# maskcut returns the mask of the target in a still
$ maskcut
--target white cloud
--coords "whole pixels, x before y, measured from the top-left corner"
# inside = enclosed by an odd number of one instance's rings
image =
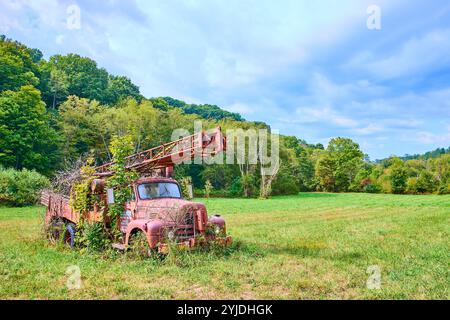
[[[385,129],[383,126],[371,123],[366,126],[361,128],[358,128],[354,129],[354,132],[359,135],[369,135],[380,132],[384,131]]]
[[[425,144],[438,144],[446,146],[446,145],[450,145],[450,132],[442,134],[436,134],[424,131],[420,132],[418,132],[416,136],[419,142]]]
[[[335,104],[343,102],[347,104],[362,96],[367,100],[376,97],[382,96],[388,92],[388,88],[387,87],[375,84],[366,79],[358,79],[348,82],[336,83],[323,74],[318,72],[314,72],[311,77],[309,85],[309,93],[311,98],[317,101],[328,104]]]
[[[296,109],[296,114],[301,117],[298,121],[301,123],[310,123],[314,122],[321,123],[329,123],[340,126],[345,127],[353,127],[357,126],[357,122],[351,118],[341,115],[330,107],[300,107]]]
[[[239,103],[235,103],[227,107],[225,107],[225,109],[231,112],[236,112],[244,115],[247,114],[253,114],[255,110],[255,108],[247,104],[242,103],[238,102]]]
[[[379,79],[390,79],[400,77],[405,77],[411,75],[417,76],[426,72],[430,72],[450,65],[450,29],[436,29],[425,33],[419,36],[415,36],[402,43],[397,49],[381,58],[370,51],[361,52],[354,56],[345,66],[348,67],[367,71]]]
[[[232,88],[238,86],[246,85],[256,80],[265,73],[264,68],[253,61],[248,61],[247,58],[234,53],[208,48],[204,59],[201,63],[207,81],[207,85],[211,87],[226,88]]]

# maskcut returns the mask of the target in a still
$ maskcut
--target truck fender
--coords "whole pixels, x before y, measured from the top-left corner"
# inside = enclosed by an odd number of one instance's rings
[[[138,220],[134,220],[129,223],[127,227],[126,235],[125,240],[125,245],[128,246],[130,236],[138,230],[142,232],[146,235],[148,243],[150,248],[155,248],[160,240],[161,230],[163,226],[162,222],[158,220],[146,220],[140,219]]]
[[[226,224],[224,218],[219,215],[214,215],[209,218],[208,222],[211,224],[219,226],[225,233],[226,231]]]

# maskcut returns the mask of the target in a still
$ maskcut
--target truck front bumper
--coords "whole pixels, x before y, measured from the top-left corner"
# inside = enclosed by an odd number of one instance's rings
[[[213,241],[222,246],[227,247],[231,245],[232,243],[232,237],[230,236],[226,236],[224,237],[215,237],[217,238],[207,240],[201,239],[192,238],[186,241],[180,242],[173,245],[179,250],[186,250],[206,245],[208,243],[213,242]],[[168,254],[170,250],[170,245],[166,243],[163,243],[158,245],[158,252],[162,254]]]

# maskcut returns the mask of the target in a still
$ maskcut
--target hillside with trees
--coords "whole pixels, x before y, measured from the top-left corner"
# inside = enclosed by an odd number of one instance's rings
[[[204,104],[191,104],[169,97],[146,98],[140,92],[139,87],[126,77],[112,74],[97,65],[92,59],[75,54],[55,55],[46,60],[40,51],[1,36],[0,41],[0,166],[5,170],[34,170],[51,179],[57,171],[77,160],[93,156],[97,164],[110,160],[108,147],[113,135],[132,135],[135,151],[143,150],[171,140],[172,131],[177,128],[189,128],[192,132],[194,120],[202,120],[204,128],[221,126],[224,131],[229,128],[270,128],[266,123],[245,121],[239,114],[226,111],[214,105]],[[357,143],[347,138],[338,137],[331,139],[326,149],[322,144],[314,145],[296,137],[280,135],[281,166],[272,184],[271,191],[272,195],[295,194],[302,191],[411,193],[450,193],[450,149],[439,149],[421,156],[393,157],[374,163],[368,161]],[[262,183],[259,165],[240,166],[236,165],[185,165],[176,167],[176,177],[191,177],[198,194],[202,194],[206,184],[213,187],[211,195],[237,197],[259,197]],[[0,203],[2,198],[3,185],[0,189]]]
[[[448,149],[442,148],[438,148],[432,151],[427,152],[423,154],[407,155],[400,157],[403,160],[426,159],[425,160],[432,158],[437,158],[441,156],[446,154],[450,154],[450,147],[446,148]]]
[[[238,121],[244,121],[240,114],[227,111],[224,110],[215,105],[204,104],[200,105],[192,104],[188,104],[183,101],[179,100],[169,97],[163,97],[162,99],[170,106],[179,108],[185,112],[183,113],[190,114],[196,114],[206,119],[210,119],[221,120],[225,118],[229,118]]]

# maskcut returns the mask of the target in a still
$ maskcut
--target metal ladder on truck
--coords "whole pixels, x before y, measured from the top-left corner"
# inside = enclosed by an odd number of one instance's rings
[[[212,130],[203,131],[135,154],[131,155],[126,158],[127,162],[126,167],[129,170],[135,170],[140,176],[144,176],[154,174],[158,170],[163,172],[164,176],[170,177],[172,173],[174,165],[197,157],[204,158],[216,155],[226,149],[226,138],[222,135],[221,128],[218,127]],[[47,207],[47,211],[53,212],[45,217],[60,216],[72,221],[77,219],[78,213],[72,210],[69,201],[69,197],[55,192],[51,190],[42,190],[40,203]],[[95,168],[95,175],[98,179],[94,179],[104,184],[104,179],[112,174],[111,167],[115,163],[111,162],[102,165]]]
[[[214,156],[226,149],[226,139],[223,135],[220,126],[212,130],[202,131],[197,133],[135,154],[131,155],[126,158],[126,168],[129,170],[135,170],[138,174],[143,175],[149,174],[156,170],[166,170],[165,175],[170,177],[174,165],[182,163],[183,161],[192,160],[195,158],[204,158]],[[111,167],[115,162],[110,162],[95,168],[95,175],[99,177],[107,177],[111,175]]]

